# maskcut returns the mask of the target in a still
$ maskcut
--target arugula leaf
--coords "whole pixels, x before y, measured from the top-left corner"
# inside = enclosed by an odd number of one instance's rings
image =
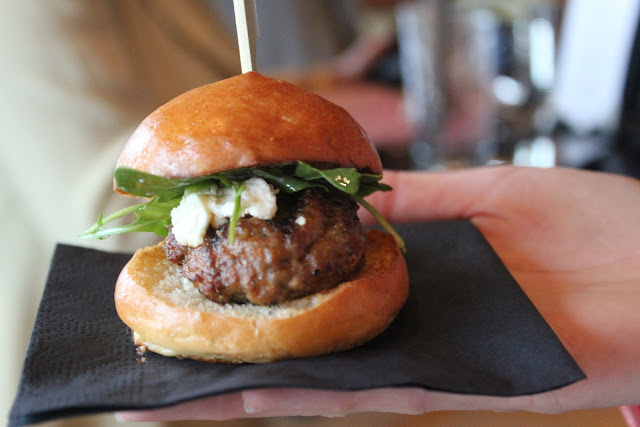
[[[244,182],[239,185],[234,186],[235,190],[234,206],[234,210],[232,216],[229,220],[229,227],[228,240],[230,244],[233,244],[235,240],[235,229],[237,222],[240,217],[243,210],[241,203],[241,196],[243,192],[246,188],[246,184]]]
[[[277,167],[255,168],[243,168],[187,179],[173,179],[157,176],[125,167],[119,167],[114,172],[114,178],[118,189],[134,196],[152,198],[150,201],[122,209],[104,218],[100,216],[97,222],[82,235],[82,239],[95,238],[102,239],[111,235],[142,231],[153,232],[165,238],[171,225],[171,210],[178,206],[184,195],[204,191],[213,186],[235,189],[234,211],[229,223],[229,240],[232,244],[235,239],[235,226],[242,214],[241,196],[246,187],[244,181],[252,177],[260,177],[283,192],[292,193],[313,187],[322,188],[328,191],[332,187],[346,194],[372,214],[386,231],[391,233],[404,251],[404,242],[387,221],[369,204],[363,198],[377,191],[390,191],[391,187],[380,182],[382,175],[361,173],[354,168],[319,169],[299,160],[296,164],[285,164]],[[109,228],[103,226],[108,223],[132,213],[135,221],[127,225]]]
[[[355,201],[367,210],[379,223],[383,228],[393,236],[401,250],[406,253],[406,247],[403,239],[388,222],[372,205],[365,201],[362,197],[356,195],[351,197]]]
[[[166,178],[135,170],[127,167],[118,167],[114,172],[114,176],[116,187],[122,191],[134,196],[151,198],[165,193],[168,191],[174,191],[194,185],[199,184],[203,184],[207,182],[214,183],[226,188],[232,188],[234,181],[243,181],[254,176],[251,168],[243,168],[197,177],[185,179],[174,179]]]
[[[108,223],[121,217],[125,216],[138,210],[142,206],[146,203],[140,203],[142,204],[133,205],[125,208],[114,213],[103,219],[103,215],[100,215],[96,224],[95,224],[87,230],[86,229],[85,233],[79,237],[85,239],[92,238],[104,238],[98,236],[94,234],[99,230],[100,230],[103,224]]]
[[[170,179],[142,172],[126,167],[118,167],[114,172],[114,177],[117,188],[122,191],[134,196],[143,197],[152,197],[168,190],[173,190],[187,186],[191,183],[186,180]]]
[[[361,182],[378,182],[381,180],[382,176],[381,174],[368,174],[362,173],[360,174]]]
[[[288,175],[279,175],[274,172],[270,172],[260,169],[255,169],[253,172],[255,176],[263,179],[277,188],[288,193],[294,193],[312,187],[324,187],[321,185],[312,183],[304,179]]]
[[[392,188],[386,185],[377,183],[378,184],[364,184],[366,185],[361,184],[359,189],[356,195],[362,197],[366,197],[378,191],[390,191]]]
[[[294,174],[298,177],[308,180],[324,179],[333,186],[341,191],[351,195],[357,194],[359,187],[361,174],[354,168],[338,168],[326,170],[317,169],[306,163],[299,161]]]
[[[181,199],[184,194],[185,190],[189,187],[180,187],[168,190],[161,193],[156,197],[158,203],[159,202],[164,202],[176,199]]]
[[[180,198],[176,198],[166,201],[161,201],[157,198],[148,202],[128,207],[110,215],[105,219],[101,214],[96,224],[89,229],[82,235],[78,237],[84,239],[88,239],[92,238],[103,239],[112,235],[134,232],[153,232],[162,237],[167,237],[171,221],[170,213],[173,208],[177,207],[181,200]],[[135,221],[127,225],[108,228],[102,226],[112,221],[134,212]]]

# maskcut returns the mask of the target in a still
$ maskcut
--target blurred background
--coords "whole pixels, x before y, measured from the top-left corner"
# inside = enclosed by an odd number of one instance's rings
[[[257,52],[258,71],[288,80],[320,94],[349,110],[370,134],[387,168],[437,170],[507,163],[540,167],[562,166],[598,170],[640,177],[640,0],[403,0],[257,0],[260,35]],[[2,325],[0,363],[0,416],[5,420],[10,409],[51,256],[56,242],[80,245],[76,237],[102,212],[113,211],[129,202],[111,193],[111,174],[120,150],[137,124],[159,105],[194,87],[238,74],[240,68],[231,0],[5,0],[0,13],[0,125],[0,232],[4,242],[0,249]],[[228,426],[351,425],[406,426],[423,425],[625,425],[617,407],[557,415],[470,413],[437,413],[411,417],[386,414],[363,414],[335,420],[304,418],[225,422]],[[126,236],[88,244],[103,250],[131,251],[152,241],[146,236]],[[105,426],[115,423],[111,414],[46,424]],[[205,425],[183,422],[174,425]]]

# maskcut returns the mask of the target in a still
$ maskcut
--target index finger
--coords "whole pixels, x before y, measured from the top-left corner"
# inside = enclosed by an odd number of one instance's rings
[[[513,171],[514,167],[507,166],[503,167],[489,167],[457,171],[437,172],[396,171],[388,170],[383,173],[383,182],[393,187],[393,191],[387,192],[378,192],[368,197],[367,201],[371,204],[390,222],[394,223],[457,219],[469,219],[482,210],[482,201],[495,184]],[[364,223],[374,223],[373,217],[368,212],[361,212],[361,217]]]

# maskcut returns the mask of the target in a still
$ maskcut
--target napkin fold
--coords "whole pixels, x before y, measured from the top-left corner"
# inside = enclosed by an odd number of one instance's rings
[[[65,417],[120,410],[157,408],[207,396],[252,388],[287,387],[340,390],[359,390],[383,387],[415,387],[457,393],[502,396],[534,394],[562,387],[586,377],[507,270],[480,232],[467,220],[400,225],[396,228],[405,240],[408,250],[406,256],[410,278],[410,294],[406,304],[388,330],[369,343],[353,350],[312,358],[289,360],[265,364],[225,365],[162,357],[148,352],[143,363],[130,339],[130,331],[119,319],[114,308],[113,293],[117,276],[131,255],[105,252],[67,245],[57,245],[25,360],[18,391],[10,414],[9,425],[13,427]]]

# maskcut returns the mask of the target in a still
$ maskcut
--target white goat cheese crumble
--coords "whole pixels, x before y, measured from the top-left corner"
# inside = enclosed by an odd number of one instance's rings
[[[231,188],[223,188],[213,185],[212,187],[197,193],[192,193],[184,196],[178,206],[171,211],[171,216],[174,237],[179,244],[194,247],[201,245],[209,225],[217,228],[226,223],[233,215],[235,204],[235,190]],[[277,210],[276,201],[277,190],[261,178],[251,178],[244,183],[246,187],[241,194],[241,203],[242,211],[241,216],[248,215],[264,220],[272,219]]]

